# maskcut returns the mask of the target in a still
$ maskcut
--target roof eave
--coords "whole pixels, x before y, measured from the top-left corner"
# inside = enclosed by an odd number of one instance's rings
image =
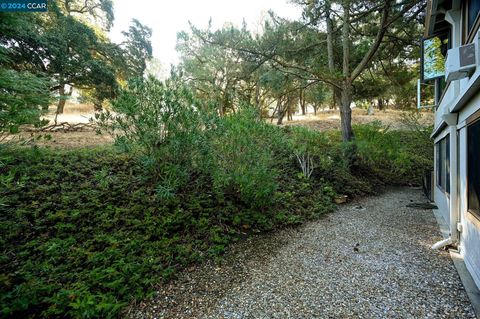
[[[438,6],[438,0],[428,0],[427,4],[427,8],[425,20],[425,28],[424,37],[428,37],[432,34],[435,24],[435,17]]]

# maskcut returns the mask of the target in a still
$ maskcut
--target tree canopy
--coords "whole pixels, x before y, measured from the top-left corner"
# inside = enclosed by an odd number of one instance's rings
[[[396,94],[387,88],[393,86],[402,88],[401,92],[405,92],[405,86],[410,86],[412,78],[406,80],[404,76],[413,76],[413,62],[418,57],[417,42],[421,28],[421,15],[427,3],[421,0],[392,1],[311,0],[307,1],[297,0],[293,2],[302,7],[303,15],[299,21],[289,21],[271,13],[260,34],[252,35],[245,27],[240,30],[232,26],[216,31],[191,28],[191,36],[184,33],[179,34],[179,47],[183,57],[183,67],[194,83],[218,83],[218,76],[222,76],[223,90],[240,78],[238,70],[242,69],[241,80],[264,79],[253,86],[270,92],[273,99],[277,100],[277,109],[280,120],[302,96],[304,90],[311,86],[325,85],[331,88],[334,103],[340,106],[343,140],[348,141],[354,138],[351,122],[351,106],[354,99],[383,99],[389,94],[400,100],[406,100],[402,94]],[[222,105],[228,109],[231,98],[227,98]],[[385,65],[391,65],[394,60],[397,66],[389,70]],[[233,63],[236,73],[228,63]],[[257,78],[254,72],[261,72]]]
[[[253,105],[265,117],[277,118],[279,124],[299,110],[305,113],[309,106],[316,111],[322,105],[340,109],[343,138],[347,142],[354,138],[351,122],[351,104],[373,103],[375,99],[380,109],[390,100],[399,107],[409,107],[412,103],[414,80],[418,72],[415,62],[419,55],[418,43],[425,0],[384,1],[376,0],[293,0],[302,10],[302,17],[296,21],[287,20],[270,11],[259,32],[252,33],[246,24],[237,27],[228,23],[216,31],[210,26],[203,30],[191,25],[190,29],[178,33],[177,49],[181,59],[179,67],[184,80],[190,85],[198,98],[213,106],[220,115],[235,112],[243,104]],[[50,0],[48,14],[0,13],[0,43],[5,58],[0,61],[3,69],[27,74],[27,79],[43,81],[58,104],[57,113],[62,113],[65,103],[74,89],[81,91],[82,96],[98,109],[117,96],[118,88],[126,85],[129,79],[144,76],[153,56],[151,40],[153,30],[134,19],[129,28],[122,33],[125,39],[120,43],[113,43],[107,35],[114,21],[114,9],[112,0]],[[45,108],[44,102],[37,104]]]
[[[137,20],[133,20],[129,30],[124,32],[125,42],[117,44],[112,43],[107,34],[114,22],[114,9],[112,0],[49,0],[49,12],[41,13],[0,13],[0,45],[2,57],[0,61],[1,74],[0,89],[5,92],[5,98],[15,96],[18,101],[23,100],[24,108],[29,109],[31,115],[36,114],[37,120],[40,113],[34,110],[47,108],[52,99],[57,102],[57,113],[63,113],[66,100],[70,98],[73,89],[79,90],[99,109],[105,101],[115,97],[119,86],[125,84],[128,78],[142,77],[148,60],[152,58],[151,30]],[[24,116],[16,116],[18,124],[31,124]],[[11,113],[19,108],[9,98],[8,107]],[[30,94],[29,90],[36,93],[38,98],[35,102],[27,98]],[[14,87],[8,84],[14,79],[21,85]],[[18,122],[21,117],[26,120]],[[19,90],[23,92],[22,99]]]

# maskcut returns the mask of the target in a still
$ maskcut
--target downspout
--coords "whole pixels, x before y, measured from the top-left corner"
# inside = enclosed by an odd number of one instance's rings
[[[452,240],[452,245],[457,246],[459,242],[459,234],[457,226],[460,218],[459,209],[459,192],[458,173],[459,169],[458,160],[458,146],[457,127],[458,113],[451,113],[442,117],[449,126],[450,152],[450,201],[449,205],[450,213],[450,230],[451,234],[450,236]]]
[[[448,237],[448,238],[438,242],[433,245],[432,245],[431,249],[434,250],[441,249],[445,247],[450,246],[453,244],[453,241],[451,237]]]
[[[450,150],[449,158],[450,160],[450,199],[449,203],[450,223],[450,237],[444,240],[438,242],[432,246],[432,249],[440,249],[449,246],[458,247],[459,241],[459,233],[458,229],[460,218],[459,195],[460,197],[458,178],[459,174],[458,151],[457,123],[458,119],[458,113],[449,113],[449,108],[443,108],[443,113],[442,118],[449,128]],[[457,47],[461,45],[460,31],[461,11],[459,10],[459,1],[454,1],[454,8],[457,10],[448,10],[445,15],[445,20],[452,25],[452,47]],[[455,97],[460,94],[460,83],[456,80],[453,84],[453,92]]]

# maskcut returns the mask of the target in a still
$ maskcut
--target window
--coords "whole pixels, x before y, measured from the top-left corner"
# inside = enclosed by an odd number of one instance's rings
[[[446,82],[445,77],[440,77],[442,78],[437,78],[435,81],[435,104],[437,109],[443,97],[443,93],[444,93],[447,86],[446,87]]]
[[[436,165],[437,163],[436,172],[436,185],[442,187],[442,169],[443,165],[442,158],[441,153],[442,155],[442,145],[441,141],[436,144]]]
[[[480,9],[480,1],[476,0],[467,0],[465,4],[463,9],[464,31],[464,43],[472,42],[473,38],[473,34],[475,34],[479,27],[480,21],[479,17]]]
[[[468,151],[467,159],[468,171],[467,175],[468,181],[468,210],[480,218],[480,143],[480,120],[478,120],[472,124],[468,126],[467,131],[467,145]]]
[[[434,105],[438,106],[440,102],[443,92],[446,86],[445,77],[445,66],[447,50],[451,48],[451,30],[448,28],[444,28],[438,31],[437,31],[435,35],[427,38],[422,39],[421,54],[421,77],[422,83],[433,82],[434,96]]]
[[[444,30],[440,31],[435,35],[431,37],[422,39],[421,56],[421,77],[423,82],[431,81],[432,80],[445,77],[445,63],[447,51],[451,48],[450,33],[449,28]]]
[[[448,135],[444,140],[445,140],[445,189],[447,193],[450,193],[450,139]]]
[[[439,141],[436,145],[437,170],[436,174],[437,180],[437,184],[441,189],[447,193],[451,192],[450,191],[450,147],[449,135]]]

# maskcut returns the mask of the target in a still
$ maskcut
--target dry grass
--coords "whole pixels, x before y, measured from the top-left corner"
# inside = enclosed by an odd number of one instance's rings
[[[59,132],[49,133],[51,140],[41,139],[35,142],[36,145],[57,148],[69,148],[92,147],[103,145],[108,145],[113,143],[112,137],[105,135],[99,135],[93,130],[88,130],[77,132]],[[339,111],[328,111],[319,112],[317,116],[312,114],[294,116],[293,121],[288,121],[283,125],[301,125],[313,129],[322,131],[340,128],[340,116]],[[353,109],[353,124],[364,124],[380,120],[383,124],[388,125],[393,129],[402,129],[403,125],[400,120],[403,112],[394,110],[376,111],[374,115],[367,115],[367,110],[357,109]],[[83,104],[76,104],[67,102],[64,114],[58,117],[58,122],[81,123],[88,123],[90,118],[94,116],[93,105]],[[422,115],[422,122],[426,124],[432,124],[434,119],[434,114],[430,112],[424,112]],[[55,115],[56,106],[50,106],[48,114],[45,118],[53,122]],[[41,133],[24,133],[19,136],[28,139],[46,135]]]
[[[57,119],[57,123],[66,122],[73,124],[80,123],[88,123],[89,119],[93,118],[94,114],[94,109],[93,105],[85,104],[78,104],[67,102],[65,106],[63,114],[58,115]],[[47,113],[43,118],[49,120],[51,124],[54,123],[56,115],[56,105],[51,105]]]
[[[66,149],[73,148],[86,148],[112,144],[114,139],[110,136],[105,134],[99,135],[93,128],[88,128],[82,131],[66,132],[61,131],[44,133],[26,132],[13,136],[14,139],[23,142],[20,144],[43,146]],[[90,119],[94,117],[94,109],[93,105],[85,104],[78,104],[67,102],[64,109],[64,114],[59,115],[57,119],[57,123],[67,122],[71,124],[84,123],[89,123]],[[50,120],[50,124],[53,124],[55,119],[56,105],[51,105],[44,119]]]
[[[66,132],[34,133],[28,133],[26,132],[16,135],[14,140],[19,141],[19,145],[47,147],[61,149],[84,148],[92,148],[94,147],[113,144],[113,138],[110,136],[105,134],[99,135],[93,130],[86,131]]]
[[[64,108],[64,114],[76,114],[74,115],[83,114],[90,114],[94,113],[94,106],[91,104],[84,104],[74,103],[67,101]],[[50,114],[55,114],[57,106],[55,105],[51,105],[48,112],[50,116]]]
[[[294,116],[293,121],[285,122],[285,125],[301,125],[313,129],[322,131],[340,128],[340,116],[339,111],[330,111],[320,112],[316,115],[308,114],[304,116],[300,115]],[[358,109],[353,109],[352,120],[353,124],[366,124],[375,121],[379,121],[383,124],[389,126],[393,129],[401,129],[405,128],[401,121],[403,112],[395,110],[375,111],[375,115],[368,115],[366,110]],[[427,111],[422,113],[421,123],[426,125],[434,123],[434,114]]]

